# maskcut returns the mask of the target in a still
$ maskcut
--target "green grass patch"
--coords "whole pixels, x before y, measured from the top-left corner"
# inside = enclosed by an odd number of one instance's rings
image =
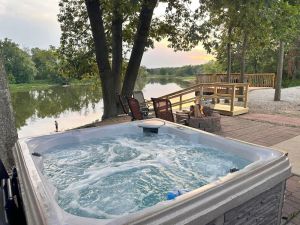
[[[21,91],[38,90],[46,89],[50,87],[52,87],[57,85],[59,84],[55,84],[48,82],[50,81],[35,81],[31,83],[13,84],[9,84],[10,91],[15,92]]]
[[[36,90],[42,90],[55,86],[60,86],[63,84],[59,84],[53,83],[50,81],[44,80],[40,80],[38,81],[34,81],[31,83],[13,84],[9,84],[10,91],[13,92],[25,91]],[[100,83],[99,82],[99,81],[91,79],[81,80],[74,80],[76,79],[69,81],[68,85],[74,86],[77,85],[86,85],[93,84],[96,82]]]

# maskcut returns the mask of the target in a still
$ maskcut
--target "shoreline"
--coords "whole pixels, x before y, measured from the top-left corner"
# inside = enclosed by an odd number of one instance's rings
[[[93,84],[100,81],[96,80],[97,81],[92,80],[78,81],[74,80],[76,81],[71,81],[67,84],[65,85],[57,83],[52,83],[48,81],[38,81],[30,83],[13,84],[9,84],[9,88],[10,92],[26,91],[37,90],[42,90],[47,89],[53,87],[73,86],[84,85],[88,85]]]

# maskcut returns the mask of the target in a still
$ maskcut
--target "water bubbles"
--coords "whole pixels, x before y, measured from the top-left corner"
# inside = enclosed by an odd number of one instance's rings
[[[193,144],[175,135],[160,133],[159,135],[147,136],[140,134],[90,140],[80,144],[62,145],[43,154],[43,172],[58,190],[58,203],[65,211],[78,216],[104,219],[113,218],[149,207],[166,200],[166,195],[170,190],[179,189],[187,189],[192,190],[202,186],[222,176],[226,175],[231,168],[242,168],[251,163],[234,155],[198,144]]]

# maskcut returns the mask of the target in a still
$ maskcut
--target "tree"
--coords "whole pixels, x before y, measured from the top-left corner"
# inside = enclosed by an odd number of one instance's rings
[[[36,70],[37,68],[37,73],[35,79],[38,80],[48,80],[56,82],[61,81],[60,66],[61,68],[59,56],[55,47],[51,46],[50,47],[50,48],[46,50],[35,48],[31,49],[32,59],[32,60],[35,64]]]
[[[64,76],[71,79],[74,78],[80,80],[85,78],[98,77],[98,70],[97,65],[93,56],[89,53],[77,50],[69,57],[65,57],[64,55],[59,55],[60,57],[61,62],[60,69],[60,73]]]
[[[203,72],[204,74],[207,73],[209,74],[220,73],[224,71],[224,69],[221,64],[217,62],[219,61],[210,60],[212,61],[207,62],[209,63],[203,64]]]
[[[298,75],[300,71],[300,35],[291,45],[291,46],[286,56],[287,66],[286,71],[287,69],[287,79],[297,80],[297,75]]]
[[[5,69],[11,81],[17,83],[27,83],[31,82],[34,78],[36,74],[36,69],[34,64],[29,54],[25,51],[19,48],[17,44],[6,38],[2,41],[0,39],[0,55],[2,55]]]
[[[273,6],[270,11],[270,18],[271,18],[274,38],[278,43],[278,57],[277,68],[276,81],[275,88],[274,101],[281,101],[281,95],[282,75],[283,71],[284,49],[286,44],[290,42],[290,43],[294,41],[300,34],[299,26],[300,22],[300,0],[291,1],[281,0],[282,1],[277,1],[271,6]]]
[[[14,164],[13,154],[12,150],[18,138],[16,129],[15,124],[13,112],[11,104],[11,100],[8,86],[6,74],[4,66],[1,57],[0,58],[0,107],[0,134],[1,132],[0,139],[0,157],[4,164],[7,169],[12,167]]]
[[[204,39],[204,47],[209,51],[214,50],[217,55],[217,59],[223,63],[227,57],[227,69],[228,79],[231,70],[240,71],[240,81],[244,82],[244,76],[246,69],[246,61],[253,61],[252,69],[257,72],[261,68],[271,68],[275,73],[274,64],[275,46],[279,46],[278,53],[284,54],[284,47],[289,46],[292,40],[295,40],[295,34],[299,34],[299,20],[300,4],[299,0],[274,0],[266,1],[252,0],[246,1],[240,0],[236,1],[218,0],[216,1],[202,0],[200,5],[194,16],[195,21],[191,27],[187,27],[188,40],[188,44],[193,46],[198,43],[196,40]],[[284,55],[278,56],[277,81],[275,99],[280,99],[280,93],[283,65],[282,60]]]
[[[85,49],[85,51],[95,53],[95,58],[99,72],[103,94],[104,110],[103,118],[112,117],[118,115],[118,107],[117,94],[130,95],[133,91],[143,54],[146,49],[153,46],[153,41],[169,36],[168,23],[173,18],[169,15],[176,15],[176,23],[181,23],[184,18],[190,18],[188,5],[190,1],[177,0],[165,1],[165,15],[162,17],[153,17],[153,13],[154,9],[158,3],[158,0],[128,1],[116,0],[109,1],[107,0],[61,0],[59,4],[60,8],[59,19],[61,26],[62,34],[61,38],[62,52],[67,52]],[[122,71],[122,62],[129,55],[128,63],[125,71]],[[177,27],[172,32],[183,29],[182,25]],[[124,77],[122,86],[122,74]]]

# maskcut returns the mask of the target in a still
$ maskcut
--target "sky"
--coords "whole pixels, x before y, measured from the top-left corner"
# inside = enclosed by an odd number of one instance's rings
[[[22,47],[27,48],[39,47],[40,48],[47,48],[51,45],[55,46],[59,46],[60,33],[60,29],[57,17],[59,10],[58,4],[59,0],[0,0],[0,39],[7,38],[11,39]],[[155,43],[155,48],[149,50],[145,53],[141,64],[148,68],[165,67],[173,67],[185,65],[194,65],[206,63],[214,57],[207,54],[203,48],[199,46],[189,52],[175,52],[171,49],[167,47],[168,41],[164,40],[158,43]],[[157,13],[159,13],[159,9],[157,9]]]

